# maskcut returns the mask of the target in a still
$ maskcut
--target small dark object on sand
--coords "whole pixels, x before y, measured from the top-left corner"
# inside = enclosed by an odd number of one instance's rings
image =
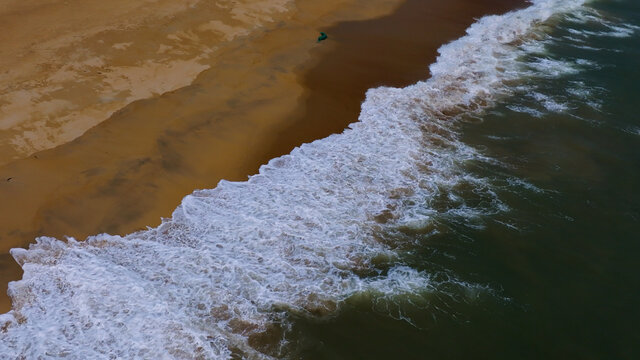
[[[9,182],[14,178],[10,177],[5,180],[8,182]]]
[[[327,39],[328,37],[326,33],[322,32],[320,32],[320,36],[318,37],[317,42],[320,42]]]

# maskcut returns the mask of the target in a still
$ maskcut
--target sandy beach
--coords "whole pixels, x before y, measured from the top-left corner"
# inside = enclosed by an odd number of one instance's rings
[[[169,217],[181,198],[195,189],[214,187],[220,179],[244,180],[271,158],[287,153],[295,146],[342,131],[349,123],[356,121],[366,89],[382,85],[405,86],[428,77],[428,65],[435,60],[438,46],[461,36],[474,19],[489,13],[499,13],[524,4],[520,0],[453,1],[344,0],[288,2],[284,0],[199,2],[137,1],[42,1],[10,1],[0,9],[0,18],[8,29],[0,35],[0,131],[0,292],[0,313],[11,308],[5,294],[7,282],[18,279],[22,273],[8,253],[9,248],[26,246],[38,236],[73,237],[79,240],[96,233],[124,234],[158,225],[163,217]],[[326,31],[330,39],[316,44],[317,31]]]

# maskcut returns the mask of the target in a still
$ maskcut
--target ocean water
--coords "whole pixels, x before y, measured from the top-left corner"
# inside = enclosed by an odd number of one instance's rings
[[[425,81],[400,89],[383,87],[369,90],[358,121],[343,133],[303,145],[288,155],[272,160],[246,182],[221,182],[215,189],[194,191],[159,227],[121,237],[101,234],[82,242],[41,237],[29,250],[15,249],[11,253],[24,269],[23,280],[9,284],[14,310],[0,317],[0,354],[5,357],[89,359],[134,358],[165,359],[181,358],[404,359],[445,358],[638,358],[640,286],[637,263],[640,198],[634,186],[640,183],[640,122],[633,106],[640,89],[640,6],[630,1],[534,0],[530,7],[503,15],[480,18],[462,38],[443,46]]]

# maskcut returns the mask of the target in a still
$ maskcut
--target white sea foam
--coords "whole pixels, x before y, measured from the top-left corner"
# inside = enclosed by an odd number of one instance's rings
[[[640,26],[624,23],[620,19],[606,15],[592,8],[582,8],[580,11],[572,12],[565,17],[567,25],[563,27],[570,35],[566,35],[561,38],[568,40],[565,44],[580,49],[596,51],[623,52],[619,49],[604,47],[595,47],[590,45],[592,38],[625,38],[633,36],[640,30]]]
[[[545,109],[551,112],[563,112],[569,109],[568,105],[566,103],[562,103],[557,101],[551,97],[547,95],[537,92],[533,92],[529,94],[529,95],[542,105]]]
[[[506,107],[512,111],[525,114],[538,118],[544,117],[544,113],[540,111],[527,106],[517,105],[509,105]]]
[[[14,310],[0,317],[0,353],[7,357],[89,359],[126,358],[230,358],[233,352],[247,358],[262,358],[260,334],[268,333],[275,323],[286,329],[286,312],[314,315],[330,314],[345,298],[364,292],[383,297],[415,292],[435,285],[428,274],[416,271],[395,261],[394,247],[375,236],[388,226],[426,224],[439,210],[468,218],[480,211],[466,205],[455,189],[465,185],[494,197],[487,182],[465,172],[461,165],[471,159],[483,159],[478,152],[457,139],[454,124],[458,115],[484,109],[510,90],[507,83],[524,75],[517,63],[518,43],[528,38],[537,27],[556,13],[571,11],[583,3],[579,0],[536,0],[529,8],[502,15],[484,17],[469,28],[466,36],[442,47],[437,62],[430,67],[432,78],[402,89],[384,87],[368,90],[359,120],[343,133],[303,145],[288,155],[272,160],[246,182],[220,182],[215,189],[197,191],[183,199],[182,204],[158,227],[126,236],[96,235],[82,242],[40,238],[29,250],[15,249],[11,253],[24,269],[23,280],[9,284]],[[428,207],[442,193],[455,201],[456,206],[443,210]],[[386,269],[375,264],[385,258]]]
[[[566,51],[553,51],[557,49],[570,47],[593,51],[621,52],[620,49],[590,46],[596,43],[608,44],[608,37],[630,37],[640,29],[637,25],[627,24],[622,20],[589,7],[580,7],[576,11],[565,12],[563,16],[556,17],[560,22],[553,33],[542,33],[534,31],[536,35],[530,39],[525,39],[517,48],[515,57],[520,65],[517,72],[521,81],[510,87],[511,92],[515,95],[506,108],[512,111],[538,118],[542,118],[551,113],[564,113],[570,116],[597,124],[601,123],[582,116],[580,109],[587,107],[602,113],[603,98],[607,91],[599,87],[581,82],[569,81],[561,91],[556,91],[564,85],[559,85],[557,81],[565,81],[586,70],[601,70],[612,65],[579,57],[568,55]]]
[[[602,98],[607,94],[608,90],[601,87],[595,87],[586,85],[583,81],[572,81],[566,89],[567,93],[572,96],[576,99],[580,99],[582,103],[583,103],[592,108],[593,110],[600,111],[603,103]]]
[[[636,135],[640,135],[640,127],[634,126],[630,126],[628,127],[622,128],[622,132],[623,131],[630,134]]]
[[[577,36],[585,38],[590,36],[603,37],[625,38],[633,36],[636,32],[640,30],[640,26],[622,23],[619,19],[607,16],[594,9],[586,8],[581,11],[570,14],[567,18],[567,20],[576,24],[586,24],[599,26],[602,30],[590,30],[569,28],[567,31]]]

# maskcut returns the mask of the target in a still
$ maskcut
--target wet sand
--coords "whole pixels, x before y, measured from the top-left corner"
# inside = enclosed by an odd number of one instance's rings
[[[113,0],[106,2],[99,0],[6,0],[0,10],[0,17],[3,27],[0,37],[0,165],[73,140],[124,106],[136,100],[152,97],[190,84],[197,75],[215,63],[218,46],[273,21],[285,19],[292,5],[292,0],[272,0],[268,2],[219,0],[214,3],[195,0],[177,1],[167,0]]]
[[[380,85],[403,86],[428,77],[428,65],[434,61],[439,46],[464,34],[464,30],[477,18],[488,13],[499,13],[524,4],[519,0],[460,0],[440,1],[410,0],[403,3],[393,0],[364,1],[352,0],[318,2],[301,1],[282,19],[266,24],[264,30],[251,32],[228,41],[219,37],[210,39],[217,47],[209,62],[199,61],[207,66],[190,85],[159,95],[130,103],[71,141],[52,149],[38,152],[0,166],[0,281],[6,289],[6,282],[20,278],[20,270],[7,253],[11,247],[26,246],[38,236],[73,237],[80,239],[98,233],[124,234],[159,224],[161,217],[169,217],[183,196],[198,188],[212,188],[221,179],[244,180],[269,159],[287,153],[295,146],[341,131],[357,118],[366,89]],[[327,32],[330,39],[319,44],[314,41],[319,29]],[[9,309],[8,301],[4,297],[0,304],[0,313]],[[180,13],[187,18],[198,14]],[[188,57],[197,52],[191,48]]]

